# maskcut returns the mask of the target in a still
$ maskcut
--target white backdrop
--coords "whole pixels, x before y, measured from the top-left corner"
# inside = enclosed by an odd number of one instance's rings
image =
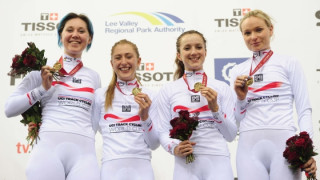
[[[20,117],[6,118],[4,114],[4,102],[22,79],[15,79],[14,85],[10,85],[10,77],[6,74],[10,70],[11,60],[14,55],[21,53],[30,41],[35,42],[38,47],[46,50],[45,55],[48,59],[58,59],[63,52],[57,45],[56,25],[63,16],[69,12],[84,13],[93,21],[95,31],[92,48],[83,57],[85,65],[97,71],[101,76],[103,86],[107,85],[111,78],[112,72],[109,62],[111,46],[118,40],[125,38],[138,44],[143,64],[138,72],[144,85],[157,91],[164,84],[172,80],[173,76],[176,38],[183,32],[190,29],[196,29],[204,34],[208,42],[208,52],[205,64],[205,70],[209,76],[222,80],[228,80],[228,72],[238,58],[250,57],[251,53],[247,50],[239,31],[238,24],[243,12],[249,9],[261,9],[271,15],[275,21],[275,35],[272,42],[271,47],[275,52],[295,56],[300,60],[306,75],[311,102],[313,109],[314,139],[316,150],[320,152],[319,134],[320,112],[320,92],[320,69],[320,52],[319,48],[320,36],[320,0],[314,0],[303,1],[297,0],[271,0],[267,1],[255,0],[231,0],[227,1],[207,0],[190,1],[186,0],[164,0],[152,1],[148,0],[98,1],[70,0],[66,1],[58,0],[54,1],[32,0],[23,1],[13,0],[8,1],[0,0],[1,25],[0,32],[1,36],[0,51],[2,56],[0,81],[2,85],[1,91],[0,160],[0,180],[26,180],[24,173],[31,149],[25,139],[28,130],[19,121]],[[173,164],[173,157],[166,152],[161,147],[153,152],[152,164],[155,172],[156,180],[172,180]],[[229,144],[234,173],[236,177],[235,164],[236,140]],[[102,141],[99,134],[97,134],[97,152],[100,163]],[[320,162],[319,155],[316,160]],[[320,175],[319,169],[316,174]]]

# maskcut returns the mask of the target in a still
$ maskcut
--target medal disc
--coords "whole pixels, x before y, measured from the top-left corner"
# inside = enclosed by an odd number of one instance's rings
[[[139,88],[135,87],[134,89],[133,87],[132,94],[135,96],[139,93],[141,92],[141,88]]]
[[[253,84],[253,79],[251,78],[246,81],[246,85],[249,86]]]
[[[62,66],[60,62],[56,62],[53,66],[54,71],[56,72],[61,71],[59,70],[63,67]]]
[[[202,88],[202,83],[198,82],[194,84],[194,90],[198,92],[199,91],[200,91],[201,86]]]

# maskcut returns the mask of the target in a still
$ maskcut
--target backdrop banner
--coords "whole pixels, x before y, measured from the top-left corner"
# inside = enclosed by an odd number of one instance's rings
[[[252,55],[244,43],[239,27],[240,20],[246,12],[255,9],[261,9],[270,15],[274,21],[274,36],[271,42],[271,48],[274,52],[294,56],[299,60],[306,75],[311,104],[313,108],[312,114],[314,129],[314,136],[315,150],[320,153],[320,133],[319,129],[320,117],[320,52],[319,48],[320,38],[320,0],[301,1],[293,0],[271,0],[267,1],[257,0],[231,0],[227,1],[207,0],[194,1],[170,0],[152,1],[148,0],[98,1],[71,0],[65,1],[60,0],[52,1],[30,0],[25,1],[11,0],[0,0],[2,44],[0,42],[1,55],[0,80],[2,84],[0,101],[1,105],[0,147],[0,180],[26,180],[25,171],[32,149],[26,142],[27,128],[20,123],[21,116],[7,118],[4,113],[4,106],[7,99],[21,81],[22,77],[12,78],[6,74],[10,71],[13,55],[20,54],[27,46],[27,42],[34,42],[39,49],[45,49],[45,56],[50,60],[58,60],[64,51],[57,45],[57,26],[62,17],[70,12],[82,13],[86,15],[92,20],[94,29],[94,36],[91,49],[83,54],[83,64],[101,74],[102,86],[107,86],[112,76],[112,69],[110,65],[110,56],[112,44],[121,39],[127,39],[137,44],[142,60],[137,74],[143,85],[157,91],[166,83],[173,81],[174,61],[176,54],[175,42],[178,36],[185,31],[193,29],[203,33],[207,41],[207,56],[204,65],[204,69],[209,77],[218,79],[230,84],[229,71],[235,65],[242,62]],[[152,164],[156,180],[171,180],[173,175],[174,158],[160,147],[152,153]],[[235,177],[237,176],[235,162],[238,137],[233,142],[228,143],[231,155],[232,166]],[[101,135],[97,132],[96,139],[96,148],[99,163],[101,163],[102,145]],[[320,175],[320,156],[316,156],[318,167],[317,175]]]

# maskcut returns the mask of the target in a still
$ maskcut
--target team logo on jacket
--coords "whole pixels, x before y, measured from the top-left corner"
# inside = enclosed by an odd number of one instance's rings
[[[255,74],[254,77],[254,82],[259,82],[263,81],[263,74]]]
[[[114,114],[105,114],[104,117],[105,120],[109,122],[105,128],[101,128],[111,133],[130,132],[137,132],[142,133],[143,131],[142,126],[140,122],[140,116],[138,115],[133,116],[129,117],[120,117]]]
[[[118,85],[121,86],[125,85],[125,83],[120,81],[119,83],[118,81]]]
[[[186,72],[186,77],[190,77],[194,74],[192,72]]]
[[[78,78],[73,77],[72,82],[75,83],[81,84],[81,79],[76,79]]]
[[[191,98],[191,102],[200,102],[200,95],[192,95]]]
[[[122,105],[122,112],[131,112],[131,105]]]

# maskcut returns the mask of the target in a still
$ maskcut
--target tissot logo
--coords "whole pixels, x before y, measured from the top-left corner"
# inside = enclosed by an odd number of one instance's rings
[[[320,26],[320,10],[319,10],[315,13],[315,17],[318,19],[318,23],[317,21],[316,26]]]
[[[153,71],[154,69],[154,63],[141,63],[137,70],[138,70]]]
[[[145,64],[146,66],[145,70],[148,71],[153,71],[154,69],[154,63],[147,63]]]
[[[40,20],[58,20],[58,13],[41,13],[40,16]]]
[[[147,62],[145,63],[141,63],[138,69],[137,70],[138,72],[136,73],[139,80],[147,82],[154,80],[152,81],[169,81],[173,80],[173,72],[155,72],[155,63],[151,62]]]
[[[25,32],[38,32],[49,31],[53,31],[57,29],[58,23],[56,22],[58,19],[58,13],[40,13],[39,20],[41,21],[35,22],[34,21],[28,22],[23,22],[21,23],[22,27],[22,30]]]
[[[228,32],[239,31],[239,29],[231,29],[237,27],[238,27],[241,19],[246,13],[250,11],[250,8],[235,8],[237,9],[233,9],[230,14],[232,13],[232,16],[230,17],[226,17],[218,18],[214,19],[215,24],[216,22],[217,29],[215,29],[215,32]]]

